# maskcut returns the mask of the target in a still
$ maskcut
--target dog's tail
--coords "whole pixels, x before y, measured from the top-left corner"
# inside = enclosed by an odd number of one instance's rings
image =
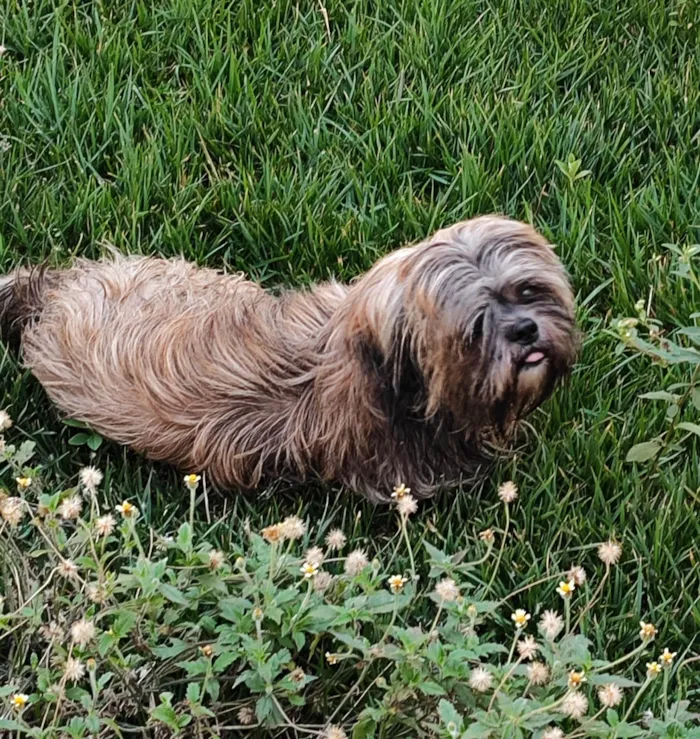
[[[16,347],[19,345],[24,328],[38,319],[44,304],[46,292],[52,281],[55,273],[43,266],[28,268],[21,268],[12,273],[0,277],[0,335],[3,341],[7,342]]]

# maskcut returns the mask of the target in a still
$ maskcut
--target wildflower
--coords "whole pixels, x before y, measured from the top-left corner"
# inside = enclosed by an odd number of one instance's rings
[[[96,519],[95,524],[95,530],[98,536],[103,537],[109,536],[112,532],[116,524],[116,520],[111,514],[107,514]]]
[[[11,696],[10,701],[13,708],[17,710],[21,710],[25,707],[29,700],[27,694],[17,693]]]
[[[333,529],[327,536],[325,541],[327,546],[329,550],[339,550],[343,548],[347,540],[343,532],[339,529]]]
[[[307,550],[303,558],[308,562],[315,563],[320,567],[324,560],[325,556],[323,551],[320,547],[312,547]]]
[[[470,688],[476,692],[485,692],[491,688],[493,683],[493,676],[490,672],[479,666],[473,669],[470,674],[469,681]]]
[[[622,554],[622,547],[617,543],[611,540],[599,545],[598,552],[598,556],[601,561],[608,566],[617,564]]]
[[[138,508],[132,504],[128,501],[123,501],[120,505],[116,506],[116,510],[125,518],[136,518],[138,515]]]
[[[199,648],[201,654],[206,657],[211,657],[213,653],[213,649],[212,645],[208,644],[205,644]]]
[[[524,628],[527,624],[531,617],[532,616],[523,609],[516,609],[514,613],[510,617],[518,629]]]
[[[567,574],[567,581],[573,581],[575,586],[580,587],[586,582],[587,576],[586,570],[581,566],[572,566],[569,570]]]
[[[18,497],[5,497],[0,502],[0,515],[10,526],[15,527],[20,523],[26,512],[24,506],[22,499]]]
[[[210,569],[215,570],[220,568],[224,565],[225,561],[225,556],[220,550],[213,549],[208,552],[208,565]]]
[[[652,679],[656,677],[661,673],[662,669],[661,665],[658,662],[654,661],[646,664],[647,673],[647,677]]]
[[[85,675],[85,665],[80,660],[69,657],[66,661],[64,668],[64,679],[70,682],[77,682]]]
[[[91,492],[95,492],[96,489],[103,480],[103,474],[99,469],[89,466],[81,469],[79,474],[80,480],[85,489]]]
[[[321,739],[347,739],[347,735],[345,731],[339,726],[335,725],[328,725],[324,731],[321,736]]]
[[[572,718],[577,719],[582,718],[586,713],[588,709],[588,699],[581,691],[574,691],[567,694],[560,705],[559,711]]]
[[[48,642],[62,642],[65,637],[65,633],[62,627],[56,621],[51,621],[50,623],[41,627],[40,632],[41,636]]]
[[[304,670],[300,668],[296,668],[290,672],[289,676],[292,682],[299,684],[303,683],[305,676]]]
[[[444,602],[453,602],[459,597],[459,589],[454,580],[450,578],[445,578],[436,584],[435,591],[436,595]]]
[[[184,481],[187,488],[193,491],[197,489],[202,476],[195,474],[189,474],[184,477]]]
[[[89,672],[94,672],[96,669],[97,663],[96,665],[96,660],[93,658],[88,658],[86,662],[86,666]]]
[[[645,728],[649,728],[651,723],[655,719],[653,712],[648,709],[642,713],[641,722]]]
[[[576,586],[574,580],[567,581],[561,581],[556,589],[558,594],[563,598],[567,599],[571,598]]]
[[[417,511],[417,501],[411,494],[406,494],[397,500],[397,509],[399,513],[403,518],[407,518]]]
[[[672,665],[673,661],[677,654],[677,652],[670,652],[668,648],[664,648],[663,653],[660,655],[659,660],[664,667],[669,667]]]
[[[506,481],[500,486],[498,492],[498,496],[503,503],[509,504],[515,501],[518,496],[518,489],[514,482],[510,481]]]
[[[13,423],[12,419],[6,410],[0,410],[0,432],[3,432],[7,430],[12,427]],[[3,51],[5,47],[2,47]]]
[[[78,568],[76,564],[71,560],[67,559],[62,559],[56,569],[59,575],[67,579],[76,578],[78,574]]]
[[[656,627],[651,623],[647,623],[643,621],[640,621],[640,629],[639,634],[640,638],[644,641],[650,641],[654,639],[656,635],[657,631]]]
[[[344,568],[347,575],[351,576],[355,576],[361,573],[369,564],[365,551],[361,549],[355,549],[350,553],[346,559]]]
[[[600,704],[606,708],[613,708],[620,704],[622,700],[622,689],[615,683],[608,683],[598,689],[597,693]]]
[[[406,486],[402,483],[394,488],[391,497],[396,500],[400,499],[411,492],[411,488]]]
[[[245,706],[238,710],[237,717],[239,722],[243,725],[249,725],[253,724],[255,720],[255,716],[254,711],[249,707]]]
[[[571,690],[576,690],[580,688],[584,682],[588,682],[584,672],[570,671],[568,678],[568,685]]]
[[[329,573],[325,571],[318,571],[315,575],[313,581],[313,586],[315,591],[319,592],[323,592],[328,589],[331,585],[333,581],[333,576]]]
[[[73,623],[70,630],[71,637],[76,644],[81,647],[84,647],[92,641],[95,637],[97,632],[93,622],[83,618]]]
[[[539,646],[533,636],[529,635],[517,642],[517,649],[518,653],[523,660],[529,660],[536,655],[539,649]]]
[[[314,562],[308,562],[304,562],[304,563],[300,569],[305,579],[313,578],[319,568],[318,564]]]
[[[527,668],[527,673],[529,681],[535,686],[546,684],[549,679],[549,668],[543,662],[532,662]]]
[[[564,622],[561,616],[556,611],[550,610],[546,610],[543,614],[539,622],[539,628],[542,634],[550,641],[554,641],[558,635],[562,630],[564,626]]]
[[[16,482],[19,490],[23,490],[29,488],[32,484],[32,477],[16,477]]]
[[[269,543],[274,543],[281,540],[283,537],[281,525],[280,523],[277,523],[264,528],[261,532],[262,537]]]
[[[104,603],[107,599],[107,591],[104,587],[97,583],[92,583],[88,585],[87,592],[88,599],[93,603],[100,604]]]
[[[479,539],[489,545],[493,544],[495,540],[495,535],[493,529],[489,528],[479,533]]]
[[[306,532],[306,524],[302,519],[297,516],[289,516],[280,524],[281,528],[281,532],[284,539],[295,540],[302,538]]]
[[[66,498],[62,501],[58,508],[59,515],[65,520],[77,519],[82,511],[83,503],[81,496],[77,494]]]
[[[327,661],[329,665],[333,665],[337,664],[338,660],[338,656],[335,654],[326,651],[325,655],[326,661]]]
[[[408,580],[406,577],[399,575],[394,575],[388,578],[388,582],[390,589],[392,593],[396,594],[400,593],[404,586]]]
[[[549,727],[541,734],[541,739],[564,739],[564,732],[558,727]]]
[[[264,614],[263,610],[259,607],[255,607],[252,612],[252,616],[254,620],[259,622],[263,620]]]

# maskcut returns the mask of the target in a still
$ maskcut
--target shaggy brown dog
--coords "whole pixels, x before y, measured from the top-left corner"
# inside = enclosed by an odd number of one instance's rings
[[[207,471],[219,486],[255,487],[267,476],[317,477],[340,482],[376,501],[387,501],[394,486],[405,481],[417,498],[431,495],[439,486],[456,483],[481,458],[485,442],[506,436],[518,420],[541,403],[573,363],[576,342],[572,293],[562,266],[545,239],[527,225],[499,217],[480,217],[437,232],[429,240],[391,253],[350,286],[331,283],[275,296],[240,276],[227,275],[178,260],[134,257],[95,262],[80,261],[66,271],[20,272],[1,283],[6,328],[20,330],[24,360],[65,415],[88,423],[93,429],[154,459],[171,461],[187,471]]]

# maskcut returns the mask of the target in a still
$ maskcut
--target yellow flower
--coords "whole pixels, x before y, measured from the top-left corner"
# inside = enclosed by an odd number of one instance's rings
[[[640,630],[639,634],[640,638],[644,641],[649,641],[653,640],[656,635],[657,631],[656,627],[653,624],[640,621]]]
[[[184,481],[187,487],[191,489],[196,489],[201,479],[201,476],[196,474],[189,474],[184,477]]]
[[[394,499],[401,499],[411,491],[411,488],[407,487],[402,483],[394,488],[391,497]]]
[[[116,506],[116,510],[125,518],[134,518],[138,513],[138,509],[132,504],[128,501],[123,501],[121,504]]]
[[[567,581],[561,581],[557,589],[557,593],[563,598],[567,599],[571,597],[576,588],[575,583],[573,579]]]
[[[25,694],[18,693],[11,696],[10,701],[13,708],[20,710],[24,708],[28,702],[28,696]]]
[[[317,562],[313,562],[307,561],[301,566],[301,571],[305,579],[309,579],[313,577],[319,569],[319,565]]]
[[[333,665],[337,664],[338,660],[338,656],[335,654],[326,651],[325,655],[326,661],[327,661],[329,665]]]
[[[664,667],[670,667],[673,661],[677,654],[677,652],[670,652],[668,648],[664,648],[663,653],[660,655],[659,660]]]
[[[511,616],[512,620],[518,629],[522,628],[526,626],[531,617],[532,616],[523,609],[517,609]]]
[[[16,482],[19,489],[26,489],[30,487],[32,483],[32,477],[17,477]]]
[[[206,644],[202,646],[201,645],[200,650],[201,654],[206,657],[211,657],[213,653],[213,648],[210,644]]]
[[[388,582],[390,589],[392,593],[397,594],[401,591],[408,580],[407,578],[400,575],[395,575],[388,578]]]
[[[661,673],[662,669],[661,665],[657,662],[654,661],[646,664],[648,678],[653,679]]]
[[[584,672],[570,671],[568,678],[568,682],[569,688],[573,690],[577,690],[583,683],[588,682]]]

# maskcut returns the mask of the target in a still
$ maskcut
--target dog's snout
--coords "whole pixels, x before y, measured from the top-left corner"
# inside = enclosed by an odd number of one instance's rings
[[[528,317],[524,317],[519,319],[508,328],[507,335],[508,341],[525,345],[533,344],[537,341],[539,334],[537,323],[532,319]]]

